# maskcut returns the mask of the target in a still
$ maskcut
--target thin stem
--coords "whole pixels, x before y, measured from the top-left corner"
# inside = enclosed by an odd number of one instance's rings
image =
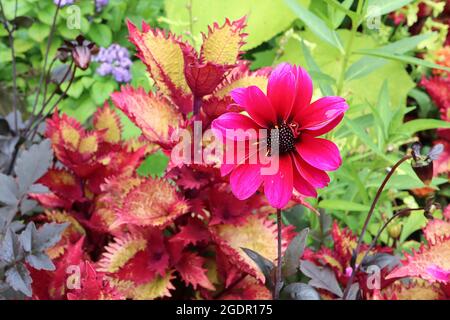
[[[353,283],[355,275],[358,273],[362,264],[376,244],[378,240],[382,233],[392,221],[398,217],[403,216],[411,212],[416,211],[424,210],[423,208],[419,208],[409,209],[410,208],[399,211],[395,214],[385,222],[383,226],[380,229],[375,237],[372,241],[370,245],[367,249],[362,259],[360,264],[355,266],[353,269],[346,288],[344,292],[343,299],[345,300],[348,294],[349,289]]]
[[[342,68],[340,74],[337,85],[337,94],[339,97],[342,93],[344,84],[346,70],[349,63],[350,58],[354,41],[358,28],[360,25],[360,17],[363,6],[364,0],[358,0],[358,4],[356,14],[351,16],[352,24],[352,29],[350,35],[350,37],[348,41],[345,49],[344,56],[342,64]]]
[[[51,96],[43,106],[40,113],[36,119],[36,122],[34,123],[34,127],[31,127],[28,133],[32,132],[31,141],[34,137],[37,132],[40,123],[50,115],[58,104],[67,94],[73,82],[77,68],[76,64],[73,68],[72,74],[67,87],[66,88],[63,93],[59,96],[57,100],[53,105],[47,112],[44,116],[43,113],[44,110],[46,105],[50,102],[54,95],[53,93]],[[73,62],[68,70],[70,71],[72,68]],[[66,75],[63,80],[64,82],[66,77]]]
[[[193,115],[195,119],[199,114],[202,103],[202,98],[200,97],[194,96],[193,101]]]
[[[274,301],[279,299],[279,292],[281,285],[282,253],[282,222],[281,209],[277,209],[277,214],[276,212],[277,218],[277,263],[276,276],[274,288],[273,297]]]
[[[393,175],[399,166],[404,162],[412,158],[413,157],[410,155],[405,156],[396,163],[389,172],[378,189],[375,197],[370,208],[359,237],[358,242],[352,257],[351,266],[353,270],[350,279],[347,284],[347,286],[344,292],[344,299],[345,299],[352,284],[355,274],[355,270],[356,260],[361,249],[362,244],[364,236],[367,230],[368,225],[372,217],[375,208],[387,183]]]
[[[13,109],[14,123],[14,131],[16,134],[18,129],[17,108],[18,97],[17,86],[17,74],[16,57],[14,43],[14,35],[13,37],[14,29],[13,25],[11,28],[8,24],[5,11],[2,3],[0,0],[0,9],[1,15],[3,22],[3,24],[8,34],[8,39],[10,47],[12,60],[12,72],[13,92],[12,105]],[[15,6],[15,16],[17,9],[17,0]]]
[[[50,80],[51,76],[51,72],[53,68],[54,63],[58,60],[56,56],[52,59],[52,60],[49,66],[45,80],[45,83],[48,84]],[[46,101],[48,88],[48,85],[45,85],[44,88],[43,97],[43,101]],[[64,79],[65,81],[65,78]]]
[[[71,72],[72,72],[71,80],[73,80],[72,77],[74,77],[74,74],[76,70],[76,65],[75,67],[72,71],[72,69],[74,65],[74,62],[73,59],[61,81],[58,85],[58,88],[64,83]],[[43,105],[37,116],[38,117],[42,115],[45,110],[45,108],[51,101],[56,94],[57,92],[57,87],[52,93],[48,99],[45,98],[46,94],[44,94],[44,100]]]
[[[59,0],[56,9],[53,19],[51,28],[47,43],[47,46],[44,61],[43,70],[40,77],[39,84],[34,103],[33,104],[32,113],[30,117],[29,125],[26,130],[29,130],[33,121],[35,118],[35,113],[39,99],[43,84],[46,73],[47,66],[50,49],[54,33],[56,28],[56,24],[58,13],[59,13],[61,0]]]
[[[370,252],[375,246],[378,241],[378,240],[382,233],[394,219],[398,218],[396,217],[404,216],[409,213],[415,211],[420,211],[425,209],[423,208],[408,208],[400,211],[395,214],[385,222],[376,235],[367,249],[366,253],[361,261],[364,261]],[[355,273],[359,270],[360,266],[361,265],[359,265],[355,267],[356,271]]]

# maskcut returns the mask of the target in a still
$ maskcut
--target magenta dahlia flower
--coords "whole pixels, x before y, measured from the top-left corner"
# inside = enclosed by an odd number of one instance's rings
[[[231,173],[230,182],[233,193],[239,199],[243,200],[249,198],[263,185],[265,194],[270,204],[276,208],[283,208],[292,197],[294,190],[305,197],[317,197],[316,189],[326,187],[330,180],[326,172],[338,169],[342,162],[338,147],[331,141],[318,137],[330,131],[340,123],[348,106],[343,98],[331,96],[322,98],[312,103],[313,87],[311,78],[303,68],[282,63],[269,76],[266,95],[256,86],[235,89],[231,93],[234,102],[246,111],[241,113],[233,112],[225,113],[213,121],[212,126],[214,133],[234,145],[243,139],[238,135],[229,136],[230,132],[267,132],[266,135],[244,134],[247,144],[242,155],[233,158],[233,163],[222,162],[221,172],[224,176]],[[262,168],[268,165],[266,159],[276,159],[278,163],[277,171],[272,174],[264,174]],[[250,151],[249,145],[257,145],[259,158],[253,162],[255,153]]]

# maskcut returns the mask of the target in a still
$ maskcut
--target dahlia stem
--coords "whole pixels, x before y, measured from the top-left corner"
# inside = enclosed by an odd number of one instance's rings
[[[195,120],[197,118],[200,111],[200,110],[202,103],[202,98],[200,97],[194,96],[193,101],[193,115]]]
[[[344,292],[343,299],[345,300],[348,294],[350,288],[353,283],[354,278],[356,273],[355,271],[356,261],[361,249],[362,244],[364,236],[367,230],[368,225],[373,215],[375,207],[378,202],[385,187],[387,183],[393,175],[397,168],[404,162],[412,158],[412,155],[406,155],[395,164],[386,176],[382,183],[378,189],[375,197],[369,210],[368,214],[366,218],[360,235],[358,241],[357,245],[354,251],[350,265],[352,269],[352,273],[350,277]]]
[[[276,276],[274,288],[273,297],[274,301],[279,299],[279,293],[281,286],[281,280],[282,258],[282,228],[281,213],[281,209],[277,209],[277,214],[276,212],[277,218],[277,263]]]

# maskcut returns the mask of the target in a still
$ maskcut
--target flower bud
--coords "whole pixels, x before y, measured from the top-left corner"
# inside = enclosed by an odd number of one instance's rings
[[[399,238],[401,234],[402,229],[402,225],[399,223],[395,224],[390,224],[392,225],[388,226],[388,230],[387,230],[390,237],[394,239],[399,239]]]
[[[58,49],[58,58],[63,62],[67,61],[69,56],[71,55],[74,63],[79,69],[85,70],[89,67],[91,60],[92,56],[98,53],[99,50],[95,43],[85,39],[82,35],[79,35],[75,41],[66,41],[62,47]]]
[[[414,171],[419,178],[424,184],[429,185],[432,181],[434,169],[433,165],[433,161],[439,158],[439,156],[443,150],[443,145],[441,144],[435,145],[427,155],[421,155],[421,145],[418,143],[414,143],[412,147],[412,155],[413,159],[412,163],[412,167]]]

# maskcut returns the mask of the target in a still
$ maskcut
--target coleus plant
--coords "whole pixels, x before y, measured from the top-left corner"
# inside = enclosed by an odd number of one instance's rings
[[[221,175],[219,162],[178,165],[172,160],[163,178],[141,176],[136,172],[144,158],[159,149],[169,156],[179,141],[176,134],[184,129],[195,131],[194,120],[201,120],[203,129],[209,128],[214,120],[231,111],[242,112],[248,107],[230,95],[233,89],[255,86],[265,91],[271,72],[270,68],[251,73],[246,62],[240,59],[245,19],[213,25],[204,37],[200,53],[180,38],[161,30],[154,30],[144,23],[141,31],[129,22],[130,36],[158,89],[155,93],[126,86],[111,96],[114,106],[124,112],[143,132],[140,138],[123,142],[120,121],[114,109],[106,104],[95,113],[91,129],[87,129],[75,120],[57,112],[48,120],[45,135],[50,140],[57,161],[37,182],[51,191],[44,194],[31,191],[31,197],[48,210],[34,218],[35,223],[52,222],[64,223],[68,226],[57,244],[46,250],[56,267],[55,271],[30,269],[34,299],[151,299],[172,297],[182,299],[268,299],[278,296],[297,299],[342,298],[370,298],[362,279],[367,278],[360,266],[375,254],[390,254],[392,249],[363,244],[347,231],[333,225],[333,235],[338,256],[332,256],[324,247],[316,253],[304,249],[307,231],[295,235],[293,228],[271,218],[274,213],[280,214],[259,190],[239,200],[235,196],[227,178]],[[307,130],[333,128],[341,119],[346,106],[332,112],[333,117],[325,120],[317,119]],[[436,260],[431,269],[434,275],[442,280],[449,268]],[[306,203],[300,194],[284,200],[283,208]],[[298,267],[311,280],[308,284],[297,281]],[[211,141],[204,138],[201,146],[206,148]],[[282,270],[285,278],[282,284],[279,275]],[[277,73],[289,78],[279,68]],[[278,257],[278,267],[273,266]],[[281,252],[286,252],[281,261]],[[283,270],[279,267],[284,260]]]
[[[240,248],[244,247],[260,252],[274,260],[277,254],[276,226],[269,216],[273,211],[261,193],[244,200],[238,200],[232,194],[226,179],[221,176],[217,166],[199,164],[178,166],[171,164],[163,178],[141,177],[136,172],[144,157],[160,149],[168,155],[178,141],[173,139],[173,133],[191,127],[193,119],[201,119],[206,127],[218,116],[226,111],[230,101],[229,92],[234,88],[253,84],[266,85],[268,70],[251,73],[246,62],[239,60],[244,37],[245,19],[211,27],[204,40],[200,54],[172,34],[152,29],[144,24],[141,32],[129,22],[130,40],[137,45],[140,57],[146,65],[159,90],[155,93],[126,86],[112,95],[113,104],[128,115],[142,131],[142,138],[130,141],[122,142],[120,122],[113,109],[106,105],[94,115],[93,130],[86,130],[75,120],[56,112],[47,123],[46,137],[50,138],[58,162],[39,181],[52,191],[47,194],[31,194],[48,210],[36,220],[66,222],[70,224],[59,243],[49,251],[56,266],[56,272],[33,272],[34,299],[72,299],[79,298],[114,299],[119,298],[152,299],[170,296],[185,298],[270,298],[271,294],[262,284],[264,278],[255,264]],[[84,275],[71,286],[72,274],[65,272],[70,266]],[[293,234],[292,227],[284,227],[282,231],[284,248]]]

